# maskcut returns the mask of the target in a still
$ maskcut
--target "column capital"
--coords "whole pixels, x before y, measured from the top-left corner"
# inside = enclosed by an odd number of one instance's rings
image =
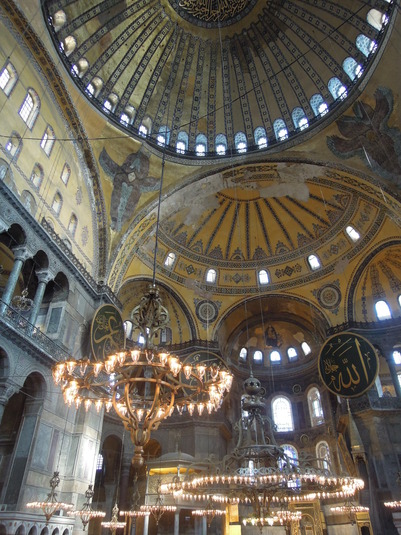
[[[47,284],[49,282],[55,278],[55,276],[53,273],[46,269],[42,269],[35,271],[35,272],[39,282],[43,282]]]
[[[24,262],[24,261],[33,256],[32,254],[25,245],[19,245],[11,249],[13,250],[14,258],[16,260],[20,260]]]

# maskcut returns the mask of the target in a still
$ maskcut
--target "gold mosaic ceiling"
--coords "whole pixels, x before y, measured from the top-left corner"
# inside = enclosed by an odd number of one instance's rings
[[[378,55],[389,25],[379,22],[376,28],[367,22],[368,11],[376,7],[390,22],[393,7],[392,3],[380,1],[365,2],[361,0],[332,2],[273,0],[198,1],[190,0],[123,0],[119,1],[45,0],[42,4],[56,48],[78,87],[108,119],[131,134],[137,135],[141,125],[147,127],[147,142],[158,150],[164,150],[178,158],[188,158],[199,165],[209,158],[230,156],[247,146],[247,151],[277,151],[280,144],[296,143],[301,134],[329,121],[330,113],[320,114],[312,101],[318,95],[336,115],[345,105],[346,95],[352,99],[358,84],[367,77]],[[348,90],[341,95],[328,87],[334,78]],[[289,136],[278,142],[277,119],[281,121]],[[198,142],[204,145],[206,152],[200,160],[195,153]],[[351,73],[344,70],[344,60],[355,62]],[[160,147],[160,133],[167,144],[166,148]],[[180,140],[185,148],[177,152],[176,147]],[[93,84],[93,95],[88,95],[88,84]],[[302,116],[308,122],[301,127],[299,121]],[[221,145],[226,147],[222,155]]]

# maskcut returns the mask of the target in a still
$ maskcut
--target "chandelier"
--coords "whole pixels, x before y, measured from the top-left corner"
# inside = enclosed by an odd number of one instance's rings
[[[175,512],[178,508],[174,505],[164,505],[163,498],[160,493],[161,483],[161,479],[158,479],[157,486],[157,493],[155,502],[152,504],[149,503],[141,506],[139,510],[145,513],[151,514],[155,520],[157,526],[158,525],[162,516],[167,512]]]
[[[205,508],[201,509],[197,509],[192,511],[192,515],[199,517],[204,517],[207,521],[207,525],[209,528],[213,520],[216,516],[221,516],[225,515],[225,510],[215,508],[211,500],[209,499],[207,503]]]
[[[54,491],[60,482],[59,472],[55,471],[49,483],[50,483],[51,490],[47,497],[46,501],[36,502],[30,502],[25,505],[29,508],[37,508],[42,510],[45,516],[46,520],[46,524],[48,523],[55,512],[62,509],[67,511],[73,509],[73,505],[69,503],[59,502],[57,498],[57,493]]]
[[[301,511],[292,511],[287,509],[281,510],[272,510],[268,515],[260,517],[254,516],[246,518],[242,521],[245,526],[249,525],[261,527],[268,526],[272,526],[276,524],[288,526],[292,523],[299,523],[302,517]]]
[[[116,502],[112,510],[112,516],[110,521],[105,522],[101,522],[102,527],[110,529],[111,533],[114,535],[117,529],[120,529],[125,528],[126,524],[125,520],[124,522],[118,520],[118,506]]]
[[[144,447],[150,439],[151,431],[156,430],[162,421],[173,413],[175,408],[179,414],[187,411],[191,416],[196,410],[200,416],[204,411],[210,414],[219,408],[226,392],[230,390],[232,382],[232,375],[223,363],[200,362],[195,365],[183,364],[179,357],[157,349],[152,343],[156,335],[169,321],[168,311],[162,304],[158,289],[151,283],[148,290],[132,313],[132,322],[143,335],[144,343],[128,350],[123,348],[98,360],[84,359],[76,360],[71,358],[52,367],[54,382],[62,387],[65,402],[78,408],[82,403],[87,411],[93,404],[99,412],[104,407],[108,412],[112,407],[129,432],[134,446],[133,464],[140,467],[144,462]]]
[[[93,485],[89,485],[87,490],[85,491],[85,495],[86,501],[83,505],[82,509],[78,510],[70,511],[69,510],[68,515],[73,516],[79,516],[81,519],[83,527],[84,532],[89,521],[93,518],[101,518],[105,517],[106,513],[100,510],[94,510],[92,507],[92,499],[94,495]]]
[[[254,378],[252,374],[244,383],[245,394],[241,398],[242,416],[238,422],[239,436],[236,448],[220,462],[209,466],[209,473],[200,473],[199,468],[188,469],[184,478],[176,478],[173,482],[162,485],[161,489],[163,493],[173,493],[182,500],[207,499],[226,504],[245,504],[252,505],[255,519],[269,518],[271,506],[295,504],[297,502],[320,500],[331,498],[339,499],[351,496],[364,486],[363,480],[352,477],[335,475],[329,468],[327,463],[306,454],[300,455],[298,459],[293,458],[277,445],[273,434],[274,424],[264,413],[266,403],[264,398],[265,390],[258,379]]]

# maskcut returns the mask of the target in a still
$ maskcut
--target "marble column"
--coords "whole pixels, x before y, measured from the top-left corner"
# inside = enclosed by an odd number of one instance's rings
[[[42,302],[47,283],[54,278],[48,271],[37,271],[36,274],[38,278],[38,285],[33,301],[33,303],[29,318],[29,322],[34,326],[36,322]]]
[[[14,257],[14,264],[9,277],[6,284],[2,297],[2,301],[0,305],[0,314],[3,315],[11,301],[13,295],[25,260],[31,256],[28,250],[24,246],[20,246],[13,249]]]
[[[178,509],[175,513],[174,520],[174,535],[179,535],[179,520],[180,512]]]

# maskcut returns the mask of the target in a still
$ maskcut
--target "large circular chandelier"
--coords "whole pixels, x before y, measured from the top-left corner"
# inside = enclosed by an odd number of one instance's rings
[[[168,312],[161,302],[158,289],[152,284],[147,292],[141,299],[140,303],[132,312],[131,319],[142,335],[145,342],[131,349],[122,348],[109,354],[100,359],[69,359],[53,366],[53,376],[55,383],[61,386],[65,402],[78,408],[82,403],[87,411],[93,404],[99,412],[103,407],[108,412],[112,407],[130,433],[131,439],[135,447],[133,463],[138,466],[143,464],[144,447],[150,439],[151,432],[157,429],[161,422],[173,413],[176,407],[178,413],[188,412],[191,416],[195,410],[200,414],[204,412],[211,413],[220,407],[225,393],[231,389],[232,375],[223,363],[202,361],[194,365],[182,363],[179,357],[158,349],[153,344],[154,337],[169,321]]]
[[[364,486],[363,480],[345,475],[336,475],[329,467],[328,463],[303,453],[296,460],[288,455],[283,448],[277,445],[273,433],[274,425],[264,413],[266,403],[264,398],[265,390],[257,379],[251,375],[244,383],[245,394],[241,398],[242,416],[238,422],[239,436],[236,448],[219,463],[209,464],[208,473],[201,472],[194,467],[188,469],[186,475],[162,486],[160,490],[164,493],[172,493],[181,500],[210,500],[226,504],[239,503],[252,505],[254,513],[253,518],[262,519],[271,517],[270,513],[271,507],[285,510],[299,502],[322,500],[333,498],[339,500],[352,496]]]

